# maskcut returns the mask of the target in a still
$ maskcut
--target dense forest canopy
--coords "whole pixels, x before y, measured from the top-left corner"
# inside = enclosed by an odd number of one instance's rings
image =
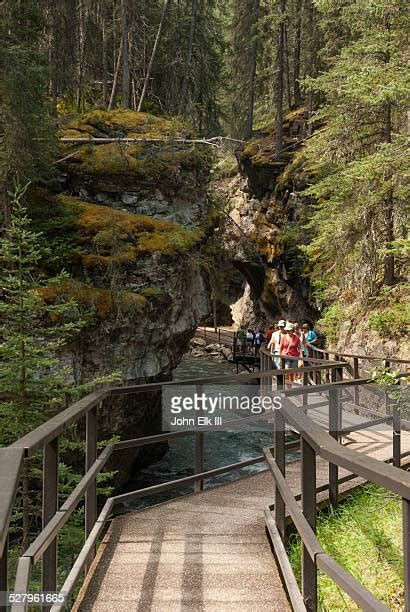
[[[283,133],[283,117],[291,109],[304,106],[306,121],[306,146],[301,150],[302,162],[308,168],[311,186],[308,192],[316,203],[310,224],[310,238],[306,250],[309,273],[318,293],[331,301],[344,293],[360,300],[376,294],[381,285],[393,286],[402,273],[405,232],[404,204],[409,192],[405,176],[409,166],[407,114],[409,105],[408,33],[409,25],[405,0],[96,0],[2,0],[0,7],[1,80],[0,85],[0,176],[3,217],[7,225],[10,216],[9,191],[16,175],[22,180],[48,181],[55,171],[54,132],[59,117],[96,109],[126,108],[182,118],[199,136],[225,135],[241,139],[252,137],[261,128],[274,124],[277,159],[287,148]]]

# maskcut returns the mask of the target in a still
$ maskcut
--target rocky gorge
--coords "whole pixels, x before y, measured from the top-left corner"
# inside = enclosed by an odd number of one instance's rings
[[[186,351],[199,323],[211,311],[209,279],[201,264],[202,254],[214,232],[216,217],[208,189],[212,158],[207,148],[174,143],[173,138],[187,133],[181,124],[142,113],[128,111],[97,112],[66,121],[59,134],[71,141],[62,145],[58,176],[51,190],[35,192],[34,221],[53,250],[55,260],[47,262],[49,269],[63,265],[70,275],[60,283],[47,286],[41,290],[42,298],[51,304],[73,299],[87,321],[79,336],[63,349],[61,356],[70,369],[75,383],[82,384],[99,377],[116,373],[124,385],[167,380]],[[122,399],[103,407],[100,422],[100,438],[107,439],[114,435],[132,437],[155,433],[161,429],[160,397],[139,395]],[[123,145],[119,142],[99,144],[82,144],[81,139],[97,138],[102,136],[112,138],[142,138],[141,142]],[[139,465],[147,462],[164,450],[151,448],[136,459]],[[130,474],[121,473],[120,480],[125,483]]]
[[[298,153],[306,129],[305,112],[303,108],[287,114],[284,125],[287,151],[278,161],[275,151],[275,127],[269,126],[235,150],[237,169],[221,180],[218,186],[222,199],[229,201],[229,216],[224,220],[223,243],[232,265],[232,276],[239,275],[242,279],[241,293],[233,293],[231,306],[232,322],[239,326],[264,328],[279,318],[287,318],[293,320],[316,319],[318,314],[313,303],[308,279],[304,272],[304,262],[298,248],[305,240],[303,227],[310,202],[302,193],[306,180],[306,174],[299,168]]]

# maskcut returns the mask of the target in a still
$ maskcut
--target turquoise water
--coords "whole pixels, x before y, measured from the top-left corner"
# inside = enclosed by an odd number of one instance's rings
[[[209,470],[254,458],[263,454],[263,447],[272,445],[272,432],[258,429],[249,429],[240,431],[236,428],[221,431],[205,432],[204,437],[204,470]],[[193,474],[194,448],[194,434],[170,442],[168,452],[157,462],[141,470],[133,484],[133,489],[141,488],[184,477]],[[228,362],[217,362],[211,358],[185,357],[174,373],[174,381],[198,377],[213,376],[236,373],[236,368]],[[264,462],[243,468],[239,471],[229,473],[204,481],[205,488],[221,483],[237,479],[239,476],[253,474],[267,468]],[[192,492],[193,486],[185,486],[170,492],[166,492],[145,498],[130,504],[133,508],[144,507],[151,504],[161,502],[179,495],[187,494]]]

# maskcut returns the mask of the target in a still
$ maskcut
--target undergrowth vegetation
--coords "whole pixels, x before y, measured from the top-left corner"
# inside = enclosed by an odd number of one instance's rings
[[[336,510],[329,513],[319,513],[317,524],[317,536],[326,553],[330,555],[347,570],[390,609],[399,611],[403,609],[402,519],[401,500],[386,490],[372,484],[367,484],[349,496]],[[344,592],[340,590],[330,578],[319,571],[318,586],[319,610],[332,612],[356,610],[360,609]],[[299,537],[292,533],[288,538],[287,546],[292,566],[300,585],[301,573],[300,554],[301,550]]]

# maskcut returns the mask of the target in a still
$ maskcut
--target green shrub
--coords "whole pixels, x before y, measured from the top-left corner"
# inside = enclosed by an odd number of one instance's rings
[[[339,333],[339,328],[341,324],[345,317],[345,315],[339,303],[334,303],[325,309],[321,318],[318,322],[318,325],[323,331],[330,342],[337,342]]]
[[[408,332],[408,322],[410,319],[410,311],[409,304],[396,304],[388,308],[375,310],[369,317],[369,328],[378,332],[381,336],[389,338],[399,337]]]
[[[335,510],[327,512],[318,511],[317,522],[317,536],[326,553],[330,555],[367,588],[391,610],[403,610],[403,591],[402,522],[401,499],[389,492],[373,484],[367,484],[350,494],[346,500]],[[318,573],[318,609],[322,611],[351,611],[361,609],[323,572]],[[301,579],[301,555],[300,538],[293,532],[288,536],[286,544],[290,560],[297,579],[300,585]]]

